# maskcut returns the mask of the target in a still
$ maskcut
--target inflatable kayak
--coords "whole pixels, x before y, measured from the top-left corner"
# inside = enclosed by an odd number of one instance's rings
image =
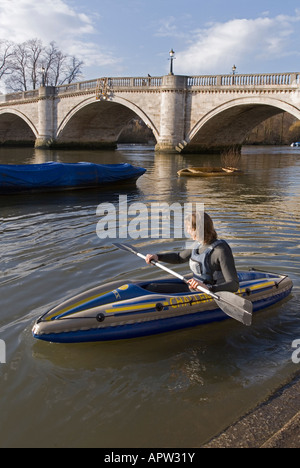
[[[24,191],[46,191],[55,190],[78,189],[94,187],[98,187],[106,184],[129,180],[135,180],[146,172],[146,169],[133,166],[129,164],[103,165],[84,162],[71,164],[67,163],[48,162],[50,163],[27,165],[0,165],[0,194],[7,194],[16,193]]]
[[[76,296],[51,310],[39,318],[33,328],[33,336],[38,339],[58,343],[70,343],[118,340],[157,334],[227,319],[227,315],[219,308],[211,297],[203,293],[183,291],[186,285],[178,279],[167,279],[153,282],[130,281],[124,284],[124,280],[103,285]],[[288,296],[292,292],[293,284],[289,277],[250,270],[252,271],[239,273],[240,288],[237,294],[246,298],[253,303],[253,310],[256,312],[277,303]]]

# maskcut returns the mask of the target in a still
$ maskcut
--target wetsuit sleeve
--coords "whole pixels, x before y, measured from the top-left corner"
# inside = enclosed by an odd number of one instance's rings
[[[216,257],[214,261],[217,261],[225,281],[216,285],[211,288],[212,292],[225,291],[233,292],[237,292],[239,288],[239,280],[232,251],[229,245],[225,245],[227,246],[217,247],[211,256],[213,261],[213,256]]]
[[[166,263],[173,264],[178,264],[187,263],[190,259],[192,254],[192,250],[187,249],[178,253],[173,252],[159,253],[158,256],[159,261]]]

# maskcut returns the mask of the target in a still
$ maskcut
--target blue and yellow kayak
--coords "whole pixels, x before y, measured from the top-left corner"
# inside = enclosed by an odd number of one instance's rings
[[[95,288],[70,299],[46,313],[38,319],[33,328],[33,336],[40,340],[59,343],[71,343],[103,341],[128,339],[167,332],[228,319],[227,315],[219,308],[211,297],[203,293],[181,292],[173,292],[183,289],[184,283],[176,279],[167,279],[154,282],[129,281],[125,284],[121,281],[109,283]],[[292,292],[293,284],[290,277],[250,270],[239,273],[240,288],[237,294],[246,298],[253,303],[254,312],[258,311],[277,303],[287,297]]]

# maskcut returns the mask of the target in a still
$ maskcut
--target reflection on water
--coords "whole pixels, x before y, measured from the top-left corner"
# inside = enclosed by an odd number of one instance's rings
[[[219,156],[181,155],[170,156],[154,154],[153,148],[138,146],[122,146],[115,152],[47,151],[28,149],[0,149],[0,163],[39,163],[49,161],[111,163],[127,162],[147,168],[147,173],[133,186],[100,190],[0,197],[1,249],[0,291],[1,297],[0,338],[6,342],[8,364],[0,365],[1,411],[0,446],[27,446],[170,447],[194,447],[202,444],[252,407],[299,369],[291,360],[293,339],[300,339],[299,311],[300,183],[299,177],[300,149],[282,148],[245,148],[242,157],[243,175],[209,179],[177,177],[177,171],[187,166],[220,165]],[[103,202],[118,203],[119,194],[127,195],[129,202],[205,203],[206,210],[213,216],[220,237],[226,238],[232,246],[239,269],[254,267],[291,275],[295,285],[293,295],[284,302],[257,315],[251,328],[229,321],[153,337],[121,342],[74,345],[56,345],[33,341],[31,330],[35,318],[69,296],[112,279],[157,278],[157,271],[144,265],[141,260],[113,248],[109,241],[100,241],[96,234],[96,207]],[[133,242],[144,252],[182,248],[183,239],[163,240],[142,239]],[[187,266],[179,265],[176,269],[185,274]]]

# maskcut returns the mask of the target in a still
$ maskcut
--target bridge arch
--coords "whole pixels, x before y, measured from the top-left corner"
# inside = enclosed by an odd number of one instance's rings
[[[218,152],[223,148],[238,145],[242,145],[248,133],[261,123],[269,118],[286,111],[300,120],[300,110],[296,107],[286,102],[270,97],[263,97],[259,96],[256,100],[254,97],[248,97],[233,99],[215,108],[203,116],[191,130],[187,136],[186,140],[188,144],[185,151],[201,151]]]
[[[24,114],[17,109],[9,108],[0,109],[0,144],[5,145],[14,144],[31,145],[33,146],[38,135],[38,131],[36,127],[30,119]]]
[[[110,143],[115,144],[127,123],[137,115],[152,131],[157,141],[159,133],[155,125],[142,109],[132,102],[126,99],[115,96],[106,100],[99,100],[95,101],[95,96],[83,100],[71,109],[61,122],[57,130],[56,141],[58,145],[63,144],[71,144],[73,140],[75,144],[96,143],[103,144]]]

